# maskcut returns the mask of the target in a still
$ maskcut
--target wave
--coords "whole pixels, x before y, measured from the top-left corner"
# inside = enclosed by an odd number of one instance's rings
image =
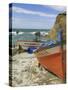
[[[18,35],[25,33],[23,32],[19,32]]]
[[[15,32],[11,32],[8,34],[13,35],[17,35],[17,33]]]
[[[41,32],[39,33],[43,36],[48,35],[48,32]]]
[[[18,32],[18,33],[14,31],[9,33],[11,35],[20,35],[24,33],[25,32]]]

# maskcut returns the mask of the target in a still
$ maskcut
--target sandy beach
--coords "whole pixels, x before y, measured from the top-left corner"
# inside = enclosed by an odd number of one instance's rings
[[[58,84],[63,83],[63,81],[51,73],[46,70],[41,66],[39,68],[38,63],[39,63],[34,53],[32,54],[28,54],[27,52],[23,52],[25,53],[15,54],[12,58],[12,86],[29,86],[33,85],[31,86],[38,85],[43,85],[54,84]]]

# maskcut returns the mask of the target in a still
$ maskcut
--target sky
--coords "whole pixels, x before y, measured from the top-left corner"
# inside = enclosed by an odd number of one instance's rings
[[[10,3],[9,11],[9,15],[10,21],[12,17],[12,28],[19,29],[17,28],[21,29],[19,28],[24,29],[51,29],[53,26],[55,22],[56,18],[56,17],[58,14],[66,11],[66,7],[64,6],[53,6],[51,5],[52,6],[48,5],[50,6],[46,5],[30,4],[24,4],[20,3],[22,4],[18,3],[14,3],[11,5]],[[11,25],[10,23],[10,27],[11,29]]]

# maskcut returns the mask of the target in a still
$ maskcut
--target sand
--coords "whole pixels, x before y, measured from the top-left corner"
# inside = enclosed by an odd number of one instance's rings
[[[28,86],[41,85],[56,84],[64,83],[62,81],[62,80],[57,77],[43,68],[42,66],[38,67],[38,63],[39,63],[35,55],[36,54],[29,54],[26,52],[18,54],[17,54],[12,57],[12,86]]]

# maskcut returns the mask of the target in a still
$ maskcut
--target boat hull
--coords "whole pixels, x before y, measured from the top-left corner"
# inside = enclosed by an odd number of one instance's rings
[[[64,53],[59,52],[54,54],[49,55],[40,57],[37,57],[39,61],[40,64],[46,69],[56,75],[60,78],[64,80],[66,75],[65,76],[66,68],[66,62],[65,55],[66,55],[64,50]]]

